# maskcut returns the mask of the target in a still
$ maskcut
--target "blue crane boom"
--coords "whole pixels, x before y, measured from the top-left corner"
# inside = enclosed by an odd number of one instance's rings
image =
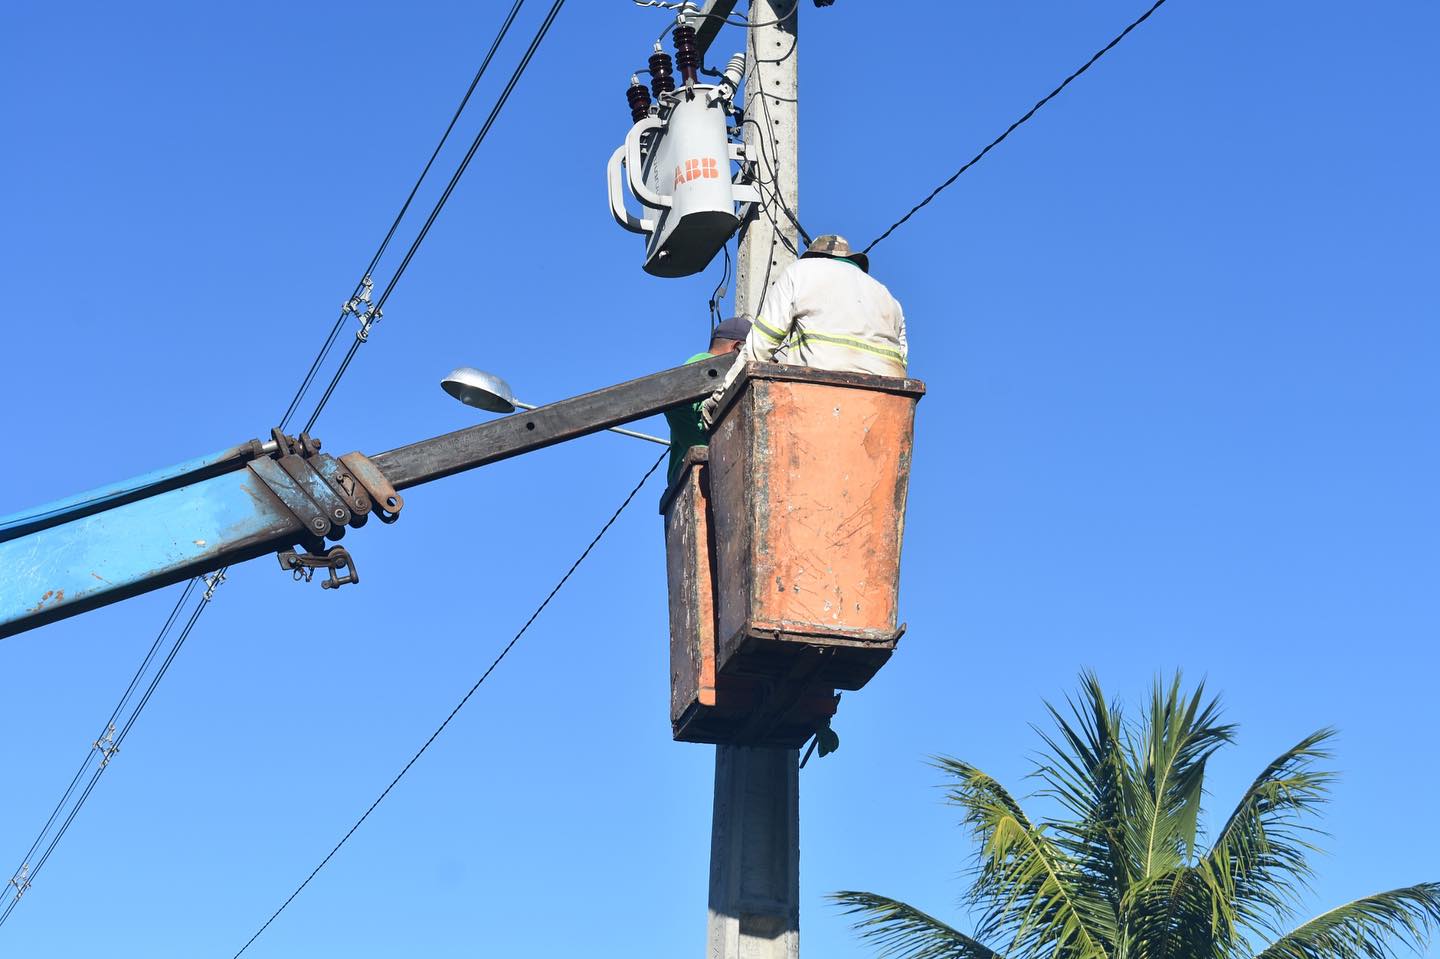
[[[324,545],[365,524],[372,513],[385,523],[397,520],[405,502],[398,491],[625,423],[702,398],[711,393],[734,358],[727,356],[668,370],[369,457],[356,451],[337,458],[322,452],[320,442],[308,436],[290,437],[275,429],[267,442],[257,440],[0,520],[0,638],[270,553],[278,553],[282,567],[294,570],[327,569],[326,588],[358,582],[353,560],[343,547]]]

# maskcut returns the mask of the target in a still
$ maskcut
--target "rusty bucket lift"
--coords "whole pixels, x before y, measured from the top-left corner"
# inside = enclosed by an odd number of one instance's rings
[[[680,474],[663,497],[670,604],[672,731],[678,741],[797,747],[835,713],[837,690],[860,690],[888,660],[905,628],[898,620],[898,581],[916,404],[926,388],[915,380],[751,363],[723,398],[709,447],[689,450]]]

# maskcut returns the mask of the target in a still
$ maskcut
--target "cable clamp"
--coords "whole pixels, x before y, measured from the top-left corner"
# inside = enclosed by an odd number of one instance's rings
[[[367,342],[371,327],[383,317],[383,311],[372,304],[373,280],[368,274],[362,280],[360,292],[347,301],[342,308],[342,315],[354,315],[360,321],[360,327],[356,334],[356,339],[362,343]]]
[[[8,884],[16,888],[15,898],[17,901],[23,897],[25,891],[29,889],[31,884],[29,880],[30,869],[28,863],[24,863],[18,873],[9,880]]]
[[[216,588],[226,580],[226,572],[221,570],[204,579],[207,588],[203,595],[203,602],[207,603],[212,600]]]
[[[358,316],[361,312],[361,305],[369,306],[373,289],[373,279],[367,274],[361,281],[361,290],[342,306],[342,313]]]
[[[110,723],[105,734],[93,743],[93,748],[100,751],[102,758],[100,764],[101,768],[107,766],[110,760],[119,750],[119,746],[115,742],[114,737],[116,730],[114,723]]]
[[[356,333],[356,338],[359,342],[363,343],[368,341],[369,332],[372,325],[383,317],[383,311],[377,308],[369,308],[359,317],[361,324],[360,328]]]

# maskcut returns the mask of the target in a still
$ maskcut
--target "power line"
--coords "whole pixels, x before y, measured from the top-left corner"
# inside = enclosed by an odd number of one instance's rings
[[[416,195],[494,57],[525,1],[515,0],[493,41],[431,155],[427,161],[357,284],[348,302],[341,312],[280,422],[280,428],[284,430],[309,388],[316,374],[329,354],[351,308],[383,256]]]
[[[387,248],[405,214],[408,210],[419,189],[449,137],[476,88],[483,77],[525,1],[515,0],[507,16],[485,56],[431,156],[425,165],[366,271],[367,275],[372,272]]]
[[[345,308],[341,312],[281,420],[282,430],[298,407],[333,346],[348,314],[356,310],[356,297],[368,292],[371,274],[382,257],[420,187],[524,2],[516,0],[441,138],[395,218]],[[565,0],[556,0],[542,25],[457,170],[374,307],[375,317],[405,271],[499,114],[559,12]],[[91,750],[11,881],[16,893],[0,916],[0,926],[6,921],[28,885],[40,871],[90,795],[108,763],[108,758],[95,769],[79,798],[33,868],[27,864],[94,758]],[[112,754],[127,735],[213,594],[213,586],[224,579],[225,570],[221,570],[192,614],[185,627],[110,748]],[[116,709],[108,731],[158,649],[197,582],[192,579]],[[364,339],[358,335],[305,426],[306,433],[312,428]]]
[[[149,683],[137,707],[105,751],[105,756],[92,773],[83,791],[41,856],[32,868],[26,863],[16,875],[21,879],[12,878],[11,883],[17,891],[0,914],[0,927],[7,921],[20,901],[26,888],[39,875],[89,797],[108,765],[109,756],[118,750],[189,635],[200,615],[208,607],[210,595],[207,589],[207,594],[191,613],[179,637],[162,662],[159,669]],[[182,596],[156,643],[152,648],[152,653],[172,623],[186,596]],[[43,832],[32,847],[31,854],[37,848],[44,836]],[[46,827],[47,831],[55,816],[54,812]],[[193,579],[186,592],[187,596],[194,583]],[[93,754],[87,754],[87,766]],[[114,731],[113,721],[107,731]],[[71,786],[81,777],[78,773]],[[128,695],[136,684],[133,680]]]
[[[226,568],[206,580],[208,588],[133,711],[115,736],[115,726],[195,589],[202,580],[198,577],[189,581],[114,709],[99,739],[93,745],[18,866],[3,894],[12,896],[0,914],[0,927],[5,923],[66,832],[89,797],[112,757],[135,723],[199,617],[212,598],[214,588],[225,579]],[[515,0],[439,140],[378,247],[345,308],[341,312],[280,419],[280,429],[285,429],[330,353],[348,315],[353,312],[356,300],[369,285],[371,275],[383,256],[414,199],[526,0]],[[39,859],[30,865],[35,852],[46,842],[47,836],[94,762],[97,753],[103,757]],[[344,371],[343,366],[326,390],[327,399]],[[305,428],[311,430],[319,413],[318,408]],[[459,176],[458,171],[447,189],[447,197]],[[466,156],[465,165],[474,153],[478,142]],[[493,123],[498,107],[486,123]],[[417,242],[406,257],[413,256]]]
[[[391,781],[320,862],[237,952],[232,959],[238,959],[279,916],[339,851],[440,735],[514,647],[587,557],[669,454],[668,449],[659,456],[525,622],[477,680]]]
[[[1022,116],[916,205],[869,244],[862,252],[867,253],[924,207],[1018,128],[1029,120],[1043,107],[1092,66],[1160,8],[1167,0],[1155,0],[1152,6],[1091,57],[1085,64],[1071,74],[1053,90],[1038,101]]]
[[[69,802],[79,783],[91,766],[102,741],[114,731],[116,722],[141,678],[148,669],[163,641],[171,629],[185,603],[193,591],[197,580],[191,580],[178,600],[111,714],[95,743],[85,757],[59,800],[12,875],[8,885],[16,891],[0,917],[1,926],[39,870],[30,867],[35,852],[44,842],[56,820]]]
[[[563,6],[565,0],[555,0],[521,60],[461,162],[383,291],[374,304],[376,315],[380,312],[408,267],[498,116]],[[350,347],[303,430],[308,433],[326,405],[364,340],[358,337]]]

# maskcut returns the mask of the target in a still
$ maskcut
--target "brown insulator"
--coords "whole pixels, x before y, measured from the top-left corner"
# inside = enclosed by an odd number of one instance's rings
[[[673,92],[675,88],[672,60],[669,54],[657,51],[648,60],[651,77],[651,90],[658,99],[663,93]]]
[[[692,85],[698,82],[698,75],[701,64],[701,55],[697,44],[695,28],[687,25],[682,25],[674,27],[673,36],[675,51],[675,64],[680,74],[682,83]]]
[[[652,102],[649,90],[637,81],[636,81],[627,88],[627,100],[630,107],[632,120],[637,122],[647,116]]]

